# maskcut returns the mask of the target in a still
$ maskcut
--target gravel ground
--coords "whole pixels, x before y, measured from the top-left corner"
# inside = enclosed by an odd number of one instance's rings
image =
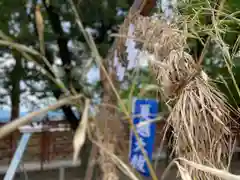
[[[39,171],[27,172],[27,174],[28,178],[25,178],[24,173],[17,173],[14,180],[59,180],[59,170],[48,170],[46,171]],[[79,167],[77,168],[67,168],[65,174],[65,180],[83,180],[84,170]],[[240,161],[234,161],[231,168],[233,173],[236,174],[240,175]],[[176,169],[174,168],[170,170],[166,178],[166,180],[177,180],[176,177]],[[164,164],[162,163],[161,162],[156,172],[159,178],[159,180],[165,168]],[[124,177],[120,179],[123,180],[128,180],[128,178]],[[98,177],[93,179],[94,180],[98,180],[100,179],[99,175]],[[149,180],[152,178],[142,178],[145,180]],[[3,177],[4,176],[0,175],[0,179],[3,179]]]

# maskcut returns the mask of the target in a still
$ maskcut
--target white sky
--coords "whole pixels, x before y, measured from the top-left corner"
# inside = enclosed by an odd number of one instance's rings
[[[26,92],[21,94],[21,111],[29,111],[33,108],[38,108],[33,105],[34,104],[36,104],[41,108],[47,105],[47,104],[51,104],[55,102],[55,98],[53,97],[47,98],[40,100],[35,96],[30,94],[30,90]],[[11,58],[9,59],[0,58],[0,74],[4,74],[4,69],[6,69],[12,67],[15,62],[15,60]],[[89,72],[87,74],[87,79],[89,83],[93,83],[99,80],[99,72],[98,68],[91,68]],[[0,108],[3,109],[9,109],[11,108],[10,104],[11,104],[9,96],[6,96],[5,99],[7,103],[3,105],[0,105]],[[44,83],[42,82],[35,82],[37,83],[33,85],[39,89],[44,86]],[[8,91],[2,87],[0,87],[0,94],[8,94]],[[21,88],[24,89],[27,87],[25,83],[22,81],[20,84]],[[33,63],[32,62],[28,62],[28,67],[32,67],[33,65]]]

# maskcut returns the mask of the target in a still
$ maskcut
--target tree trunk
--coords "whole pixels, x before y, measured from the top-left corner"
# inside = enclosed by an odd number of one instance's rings
[[[60,18],[58,14],[56,9],[52,5],[48,5],[45,0],[43,2],[47,12],[53,31],[57,37],[57,41],[59,49],[60,55],[64,68],[65,72],[68,76],[68,80],[69,80],[70,74],[70,67],[71,63],[70,52],[67,45],[68,41],[68,39],[65,35],[62,27],[61,24]],[[80,119],[76,117],[76,116],[69,105],[66,105],[61,107],[62,110],[73,131],[77,129],[79,122]],[[50,64],[52,64],[54,60],[51,52],[46,47],[45,51],[46,57],[48,60]],[[59,99],[62,93],[61,89],[55,89],[57,90],[53,90],[53,94],[57,100],[58,99]],[[37,32],[35,27],[36,36]],[[51,71],[49,71],[52,75]],[[46,69],[48,70],[47,66]]]
[[[21,58],[21,54],[16,51],[12,51],[14,52],[12,53],[15,59],[15,65],[12,71],[11,73],[10,71],[10,83],[12,87],[11,92],[11,113],[10,120],[13,120],[19,117],[20,106],[19,108],[21,90],[20,87],[20,82],[22,78],[23,74],[23,70]],[[16,148],[16,140],[15,133],[12,133],[11,136],[11,148],[12,156]]]
[[[14,51],[13,54],[16,63],[11,73],[10,74],[10,79],[12,87],[11,94],[11,120],[18,118],[19,114],[19,109],[20,97],[21,91],[20,86],[20,82],[22,78],[23,74],[23,69],[22,65],[21,56],[18,52]]]

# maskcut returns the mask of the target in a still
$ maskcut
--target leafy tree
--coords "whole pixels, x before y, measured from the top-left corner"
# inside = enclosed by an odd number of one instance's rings
[[[85,88],[90,86],[85,77],[86,71],[83,69],[88,61],[86,61],[91,55],[84,43],[86,42],[77,29],[74,18],[72,14],[71,9],[66,1],[42,1],[41,13],[43,17],[45,26],[44,37],[45,37],[46,57],[53,67],[65,75],[61,76],[68,88],[71,84],[76,89],[84,93],[88,96],[91,96],[89,91],[93,92],[95,89],[89,88]],[[106,56],[109,47],[110,47],[113,40],[108,35],[110,31],[116,31],[117,25],[123,20],[123,16],[118,15],[119,8],[122,11],[126,11],[129,5],[127,1],[107,0],[109,1],[93,2],[81,2],[78,6],[79,13],[84,20],[84,25],[89,28],[95,31],[94,39],[102,56]],[[39,47],[34,16],[36,2],[31,3],[29,2],[23,6],[23,2],[19,1],[15,3],[3,0],[2,7],[4,7],[4,16],[0,17],[1,23],[1,30],[16,42],[37,48]],[[22,79],[30,91],[34,94],[38,94],[39,98],[43,98],[49,96],[50,90],[57,99],[61,96],[62,92],[49,81],[48,86],[41,90],[36,88],[33,81],[37,82],[41,80],[43,83],[46,82],[46,78],[37,72],[37,67],[29,68],[23,57],[18,58],[23,60],[23,67],[15,66],[9,77],[18,77],[19,83]],[[65,114],[72,125],[73,130],[77,128],[78,120],[72,111],[72,107],[67,106],[62,107]],[[21,91],[17,90],[11,98],[17,104]],[[1,54],[12,54],[12,52],[5,48],[1,48]],[[81,42],[80,51],[75,48],[80,46],[74,42]],[[37,62],[42,63],[39,57],[33,57]],[[55,63],[56,59],[61,61],[57,67]],[[58,45],[55,51],[50,47]],[[10,80],[8,86],[10,87],[14,81]],[[85,8],[87,4],[89,8]],[[21,78],[17,76],[21,74]],[[37,91],[43,91],[41,93]]]
[[[236,0],[224,1],[214,1],[212,0],[208,1],[190,0],[188,1],[182,1],[178,4],[181,14],[186,18],[188,22],[188,29],[194,38],[188,38],[189,45],[190,47],[190,51],[198,62],[201,58],[201,55],[203,55],[203,66],[213,80],[215,80],[220,89],[226,94],[228,98],[230,103],[235,106],[240,104],[238,90],[239,88],[234,85],[234,78],[238,87],[240,83],[238,75],[239,69],[238,61],[239,57],[239,31],[240,33],[239,14],[240,2]],[[233,73],[233,76],[230,74]]]

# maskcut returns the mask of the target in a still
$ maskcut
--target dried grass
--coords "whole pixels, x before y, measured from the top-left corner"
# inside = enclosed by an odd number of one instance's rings
[[[230,151],[228,148],[228,144],[230,136],[230,132],[226,126],[226,124],[230,121],[229,114],[229,110],[222,98],[222,94],[213,87],[197,76],[196,79],[192,81],[187,85],[179,96],[170,114],[168,121],[174,129],[174,150],[178,157],[183,157],[194,162],[219,169],[226,169],[227,165]],[[203,172],[200,172],[190,168],[188,171],[192,177],[196,177],[198,179],[214,179],[211,175]]]
[[[86,140],[86,133],[88,125],[88,120],[89,118],[88,113],[90,104],[90,100],[88,99],[85,100],[85,105],[82,117],[77,129],[74,136],[73,141],[73,151],[74,149],[73,156],[73,163],[76,163],[78,159],[78,157],[83,146]]]
[[[231,138],[229,130],[226,125],[232,120],[229,115],[231,111],[224,96],[214,85],[204,72],[200,70],[199,65],[186,51],[187,45],[186,41],[187,35],[185,31],[178,29],[179,25],[173,24],[168,26],[165,22],[151,18],[139,17],[135,25],[136,30],[135,35],[136,39],[140,39],[142,44],[142,50],[150,53],[149,58],[151,69],[155,76],[161,91],[169,106],[170,114],[167,121],[174,129],[174,140],[173,149],[177,157],[181,157],[196,163],[220,169],[227,169],[230,151],[228,144]],[[190,177],[203,180],[208,179],[222,179],[208,173],[196,170],[181,161],[179,167],[186,169]]]
[[[107,154],[101,148],[100,151],[100,159],[99,164],[102,171],[103,175],[102,179],[105,180],[119,180],[119,175],[118,175],[116,166],[114,162],[111,157]],[[102,138],[102,146],[106,148],[111,154],[115,154],[116,148],[116,143],[114,142],[106,141],[106,138]]]
[[[136,128],[133,123],[131,119],[130,115],[121,98],[112,80],[104,66],[101,56],[100,56],[95,43],[94,42],[92,36],[86,32],[83,26],[83,25],[72,0],[69,0],[69,2],[73,11],[77,25],[78,25],[79,29],[84,36],[93,54],[98,65],[102,71],[107,80],[109,84],[109,86],[113,91],[113,92],[116,96],[121,108],[123,109],[124,114],[128,117],[127,119],[135,135],[145,159],[148,167],[150,171],[151,176],[153,180],[157,180],[158,179],[155,173],[148,157],[139,138]],[[107,118],[112,120],[110,121],[105,120],[105,122],[114,122],[113,126],[117,126],[114,124],[118,121],[113,121],[116,119],[114,118],[109,117],[110,112],[105,114],[103,110],[100,114],[104,116],[106,116],[104,118],[98,117],[99,118],[103,120],[107,117]],[[112,135],[111,133],[107,133],[103,132],[105,133],[99,135],[103,135],[104,139],[105,142],[102,142],[101,141],[101,136],[99,136],[100,140],[99,140],[101,144],[105,144],[106,141],[106,143],[110,145],[112,144],[112,142],[108,142],[108,138],[104,138],[106,134],[110,136]],[[109,56],[105,59],[111,59],[112,56],[113,58],[114,52],[114,48],[116,48],[118,43],[118,40],[109,51]],[[115,151],[116,148],[113,148],[113,151]],[[108,126],[112,128],[111,124]],[[112,164],[111,162],[112,166],[114,166],[113,162]],[[117,174],[115,174],[115,177],[117,177]],[[106,163],[109,160],[107,159]],[[110,153],[114,154],[114,152]],[[111,132],[111,129],[110,131],[107,132]],[[111,138],[114,139],[114,137]]]

